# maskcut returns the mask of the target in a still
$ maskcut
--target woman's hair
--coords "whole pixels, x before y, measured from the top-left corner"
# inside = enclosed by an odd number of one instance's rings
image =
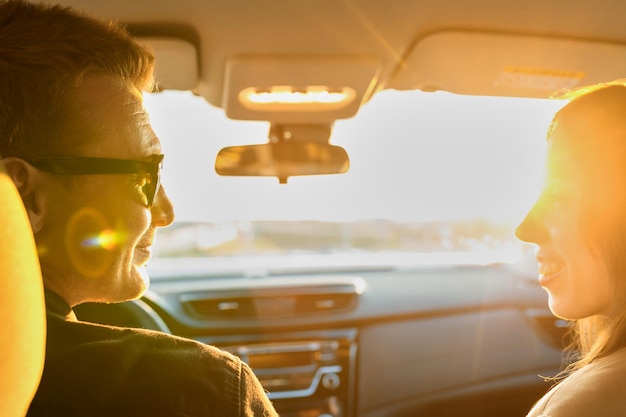
[[[144,91],[153,88],[154,56],[150,51],[133,40],[125,29],[115,24],[88,17],[65,7],[31,3],[21,0],[0,1],[0,156],[5,157],[62,152],[67,144],[63,143],[66,127],[72,124],[72,112],[67,100],[73,90],[85,76],[109,77]]]
[[[613,288],[617,304],[624,307],[615,311],[610,317],[593,316],[577,320],[572,328],[573,343],[567,349],[572,352],[571,363],[562,375],[567,375],[583,366],[626,346],[626,83],[624,79],[581,88],[560,97],[571,101],[555,115],[550,130],[560,125],[576,131],[576,139],[568,136],[566,140],[589,142],[584,144],[574,143],[569,146],[581,146],[593,152],[577,152],[581,159],[581,166],[588,168],[587,175],[600,173],[598,178],[593,175],[593,181],[597,182],[596,186],[609,190],[611,201],[617,204],[616,211],[619,215],[603,216],[593,210],[598,204],[584,204],[588,209],[581,214],[581,230],[597,263],[605,267]],[[616,166],[611,167],[607,161],[604,169],[594,169],[588,164],[603,163],[615,155],[619,155]],[[583,198],[591,199],[598,195],[590,196],[588,192]]]

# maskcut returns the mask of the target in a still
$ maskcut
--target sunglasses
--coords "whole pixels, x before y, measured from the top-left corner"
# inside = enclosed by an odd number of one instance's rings
[[[89,157],[57,156],[46,156],[27,158],[22,158],[28,163],[39,170],[54,174],[65,175],[115,174],[150,174],[150,179],[142,188],[142,192],[146,195],[147,206],[151,207],[160,185],[160,172],[164,155],[154,155],[154,160],[149,162],[141,161],[118,159]]]

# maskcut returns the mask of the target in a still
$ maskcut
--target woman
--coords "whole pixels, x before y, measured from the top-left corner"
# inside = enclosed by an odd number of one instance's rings
[[[548,292],[550,309],[556,316],[576,322],[576,349],[579,353],[578,359],[566,371],[567,377],[537,402],[528,417],[626,416],[626,83],[612,82],[578,90],[567,97],[570,101],[555,116],[549,129],[545,187],[538,200],[516,230],[517,238],[537,245],[537,259],[539,263],[539,283]]]

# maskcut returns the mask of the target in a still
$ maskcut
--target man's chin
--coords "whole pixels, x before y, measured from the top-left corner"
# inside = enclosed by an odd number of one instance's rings
[[[133,267],[133,276],[134,280],[133,281],[137,283],[136,296],[133,298],[140,298],[147,290],[150,284],[150,280],[148,272],[146,266],[139,267]]]
[[[141,298],[148,288],[150,280],[147,271],[145,267],[140,267],[132,266],[130,271],[123,277],[114,296],[117,300],[110,300],[107,302],[123,302]]]

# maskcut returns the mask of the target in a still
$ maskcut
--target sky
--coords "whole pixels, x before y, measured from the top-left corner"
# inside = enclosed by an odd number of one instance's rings
[[[287,184],[279,184],[275,177],[219,177],[212,166],[221,147],[267,142],[269,123],[228,120],[222,111],[190,93],[169,91],[145,96],[145,102],[155,131],[161,140],[165,155],[163,183],[174,204],[177,220],[198,220],[214,222],[238,220],[352,220],[378,218],[412,221],[487,218],[496,220],[521,219],[532,203],[540,187],[545,149],[545,135],[552,116],[563,103],[549,100],[459,96],[447,93],[432,93],[385,91],[379,93],[352,118],[335,122],[330,142],[345,148],[350,158],[350,169],[346,174],[290,178]]]

